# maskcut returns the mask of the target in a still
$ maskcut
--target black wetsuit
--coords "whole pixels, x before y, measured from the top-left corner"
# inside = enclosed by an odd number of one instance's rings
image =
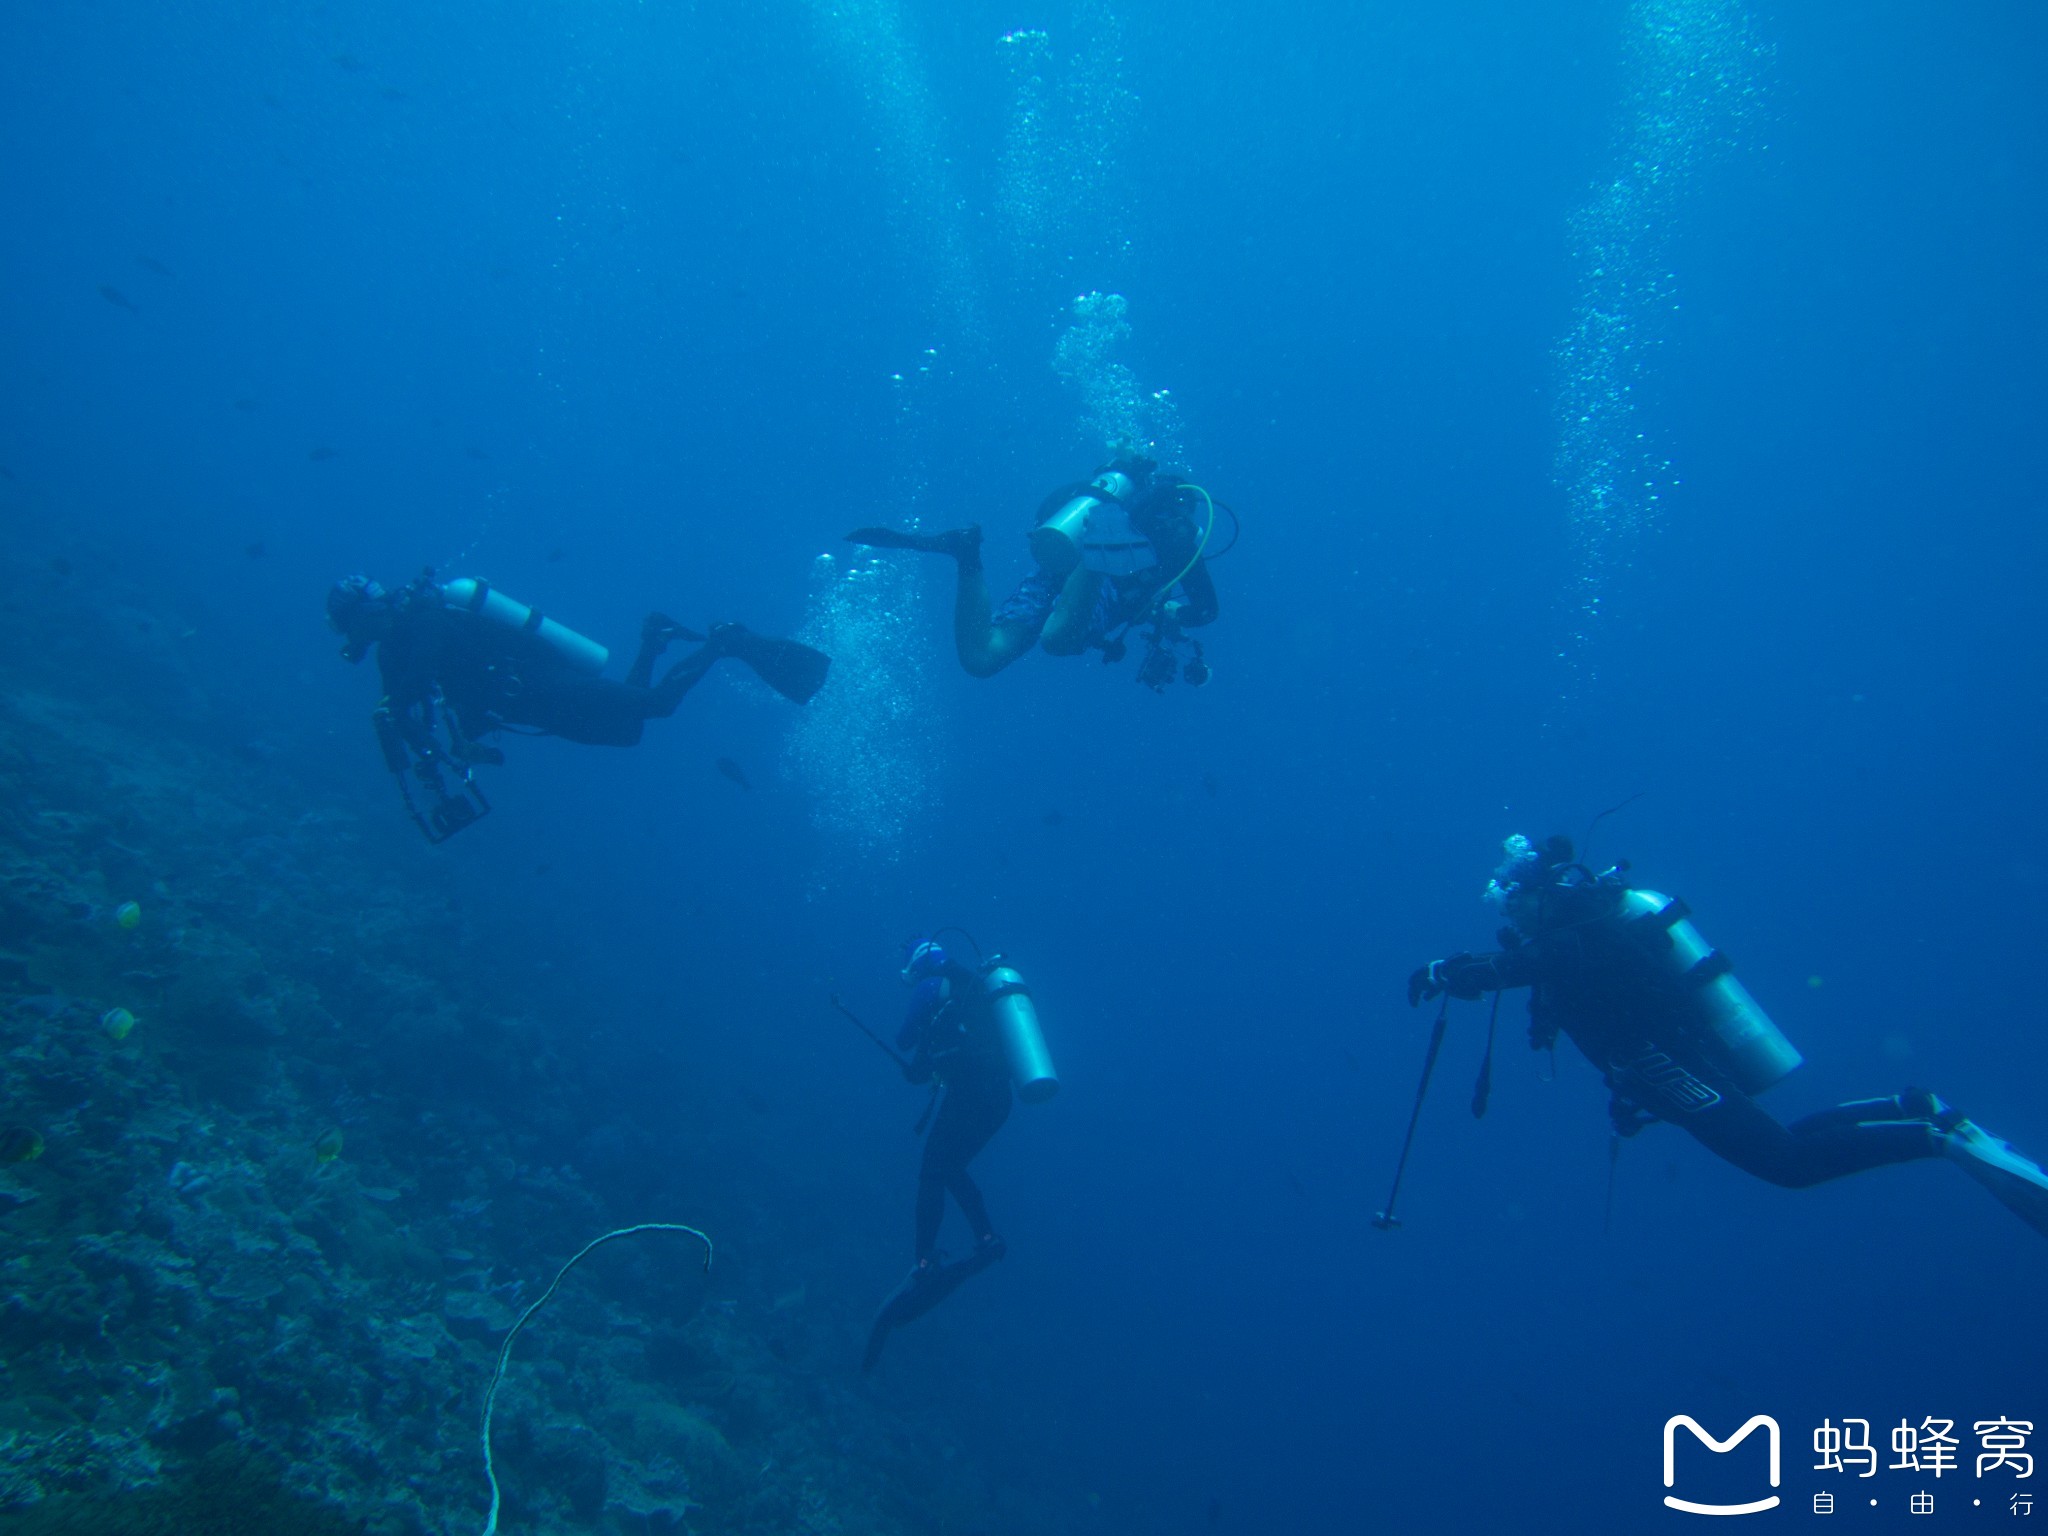
[[[1939,1155],[1929,1118],[1929,1095],[1911,1095],[1846,1103],[1783,1125],[1738,1086],[1693,1032],[1692,981],[1675,971],[1656,946],[1670,941],[1662,928],[1618,916],[1619,887],[1553,893],[1558,909],[1546,914],[1552,925],[1527,942],[1494,954],[1445,962],[1455,996],[1529,986],[1532,1046],[1546,1049],[1563,1032],[1600,1071],[1613,1095],[1610,1110],[1617,1132],[1629,1136],[1657,1119],[1675,1123],[1724,1160],[1775,1185],[1797,1189],[1883,1165]]]
[[[910,1076],[919,1083],[936,1079],[944,1084],[944,1096],[925,1141],[915,1208],[915,1255],[921,1263],[934,1255],[948,1191],[954,1197],[980,1243],[995,1236],[982,1194],[966,1169],[1009,1117],[1012,1100],[1010,1076],[990,999],[979,975],[961,962],[949,959],[943,976],[921,983],[898,1039],[899,1047],[912,1053]]]
[[[447,707],[459,732],[458,746],[505,726],[521,727],[585,744],[627,746],[639,743],[646,719],[671,716],[690,687],[703,676],[714,656],[701,648],[670,669],[658,685],[650,686],[653,666],[666,643],[664,634],[650,628],[624,684],[577,672],[537,638],[447,605],[438,587],[417,584],[402,595],[390,631],[378,644],[378,663],[390,715],[415,751],[431,753],[437,699]]]

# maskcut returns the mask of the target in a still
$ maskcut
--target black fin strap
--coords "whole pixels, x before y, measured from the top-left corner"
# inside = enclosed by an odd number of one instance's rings
[[[1732,963],[1717,949],[1705,955],[1686,972],[1687,980],[1696,987],[1704,987],[1723,976],[1730,974],[1733,969]]]
[[[1644,914],[1632,920],[1636,924],[1642,925],[1650,931],[1666,934],[1680,922],[1688,920],[1692,914],[1688,905],[1680,898],[1672,898],[1658,911]]]

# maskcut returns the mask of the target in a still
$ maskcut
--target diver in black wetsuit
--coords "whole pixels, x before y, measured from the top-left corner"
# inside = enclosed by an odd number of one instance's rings
[[[503,753],[480,738],[503,729],[563,737],[586,745],[632,746],[640,741],[646,719],[668,717],[716,661],[729,656],[747,663],[767,683],[797,703],[806,702],[822,685],[830,660],[812,648],[755,634],[737,623],[714,626],[708,639],[657,613],[643,621],[639,652],[623,684],[596,675],[606,659],[603,649],[470,579],[440,584],[428,572],[394,596],[364,576],[348,576],[331,587],[326,606],[329,625],[347,639],[341,654],[356,663],[375,647],[384,694],[372,717],[387,766],[404,781],[409,768],[431,797],[426,819],[413,812],[431,840],[440,841],[488,811],[470,776],[473,765],[502,763]],[[653,668],[673,638],[704,642],[654,681]],[[443,770],[456,775],[460,788],[451,794]]]
[[[910,1055],[903,1072],[911,1083],[941,1083],[943,1095],[924,1144],[915,1203],[914,1265],[908,1278],[882,1309],[872,1328],[862,1369],[872,1370],[892,1329],[926,1314],[961,1283],[1001,1259],[1006,1251],[968,1166],[1009,1118],[1012,1105],[1011,1073],[995,1016],[993,999],[980,974],[929,940],[914,947],[902,975],[915,989],[896,1044]],[[949,1192],[974,1231],[975,1247],[967,1257],[949,1264],[936,1245]]]
[[[1117,458],[1091,481],[1062,487],[1044,499],[1031,544],[1040,563],[999,607],[992,602],[981,557],[982,531],[976,524],[924,535],[876,525],[853,530],[846,539],[865,546],[945,554],[957,561],[954,636],[959,663],[974,677],[992,677],[1038,645],[1049,654],[1067,656],[1099,649],[1108,663],[1123,659],[1133,630],[1147,643],[1136,680],[1159,692],[1178,676],[1197,687],[1210,677],[1200,642],[1187,632],[1213,623],[1220,608],[1210,567],[1216,506],[1204,491],[1142,456]]]
[[[1883,1165],[1941,1156],[1955,1162],[2031,1225],[2048,1235],[2048,1173],[1931,1093],[1911,1088],[1895,1097],[1849,1102],[1783,1125],[1753,1098],[1799,1064],[1801,1059],[1692,927],[1684,905],[1628,885],[1621,865],[1598,876],[1574,861],[1570,839],[1555,836],[1539,848],[1515,836],[1487,892],[1511,922],[1496,954],[1456,954],[1417,970],[1409,980],[1409,1003],[1530,987],[1531,1046],[1546,1050],[1563,1032],[1602,1073],[1611,1093],[1610,1114],[1617,1136],[1631,1137],[1660,1120],[1677,1125],[1722,1159],[1777,1186],[1797,1189]]]

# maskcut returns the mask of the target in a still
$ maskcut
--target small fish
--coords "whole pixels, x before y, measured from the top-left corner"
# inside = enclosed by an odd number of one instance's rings
[[[312,448],[307,455],[309,461],[318,462],[330,460],[338,456],[337,450],[323,445]]]
[[[559,563],[564,557],[564,550],[558,546],[549,551],[546,557],[547,563]]]
[[[101,284],[98,291],[104,300],[117,307],[133,313],[139,313],[137,306],[117,289],[110,285]]]
[[[14,481],[15,477],[10,469],[3,464],[0,464],[0,478],[10,482]]]
[[[316,1163],[324,1165],[334,1162],[342,1153],[344,1142],[343,1134],[338,1127],[327,1131],[317,1139],[312,1148]]]
[[[1056,808],[1045,811],[1041,819],[1044,825],[1050,828],[1056,828],[1065,824],[1066,818],[1065,812]]]
[[[245,545],[244,550],[245,555],[252,559],[259,559],[267,556],[267,548],[263,540],[255,540]]]
[[[246,413],[253,412],[258,408],[257,403],[252,397],[240,397],[231,402],[234,409]]]
[[[390,102],[403,102],[409,100],[409,93],[400,88],[393,86],[381,87],[378,93],[380,99]]]
[[[61,556],[51,558],[50,568],[55,575],[62,579],[68,579],[74,572],[74,566],[70,560]]]
[[[1219,791],[1218,783],[1213,773],[1205,772],[1201,778],[1201,784],[1210,798],[1216,798]]]
[[[25,1126],[15,1125],[0,1131],[0,1163],[14,1164],[36,1160],[42,1155],[45,1145],[43,1137],[36,1131]]]
[[[473,445],[465,446],[463,451],[465,456],[473,461],[488,462],[491,456],[485,451]]]
[[[336,66],[350,73],[359,73],[366,72],[370,66],[359,57],[351,53],[343,52],[333,56],[332,61]]]
[[[721,757],[716,760],[715,766],[719,772],[744,790],[751,791],[751,784],[739,764],[729,757]]]
[[[138,265],[147,270],[161,277],[168,278],[175,278],[175,273],[163,263],[147,255],[138,255],[136,259]]]

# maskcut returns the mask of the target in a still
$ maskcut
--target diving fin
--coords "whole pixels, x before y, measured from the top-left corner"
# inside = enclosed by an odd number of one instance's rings
[[[978,565],[982,534],[978,523],[932,533],[925,533],[894,529],[883,526],[869,526],[856,529],[845,535],[845,541],[873,548],[944,554],[959,560]]]
[[[762,681],[793,702],[805,704],[823,687],[831,662],[826,654],[799,642],[759,635],[738,624],[721,624],[712,628],[710,643],[718,647],[721,653],[739,659],[755,671]]]
[[[2048,1237],[2048,1171],[1966,1118],[1937,1133],[1943,1154],[1986,1188],[1999,1201],[2037,1231]]]
[[[938,546],[931,536],[880,526],[868,526],[853,530],[845,536],[845,541],[872,548],[937,552]]]
[[[999,1261],[1007,1251],[1004,1242],[998,1237],[982,1241],[968,1257],[950,1265],[942,1262],[913,1269],[909,1277],[885,1303],[873,1322],[862,1362],[862,1374],[870,1372],[880,1358],[891,1331],[925,1316],[950,1296],[959,1286]]]

